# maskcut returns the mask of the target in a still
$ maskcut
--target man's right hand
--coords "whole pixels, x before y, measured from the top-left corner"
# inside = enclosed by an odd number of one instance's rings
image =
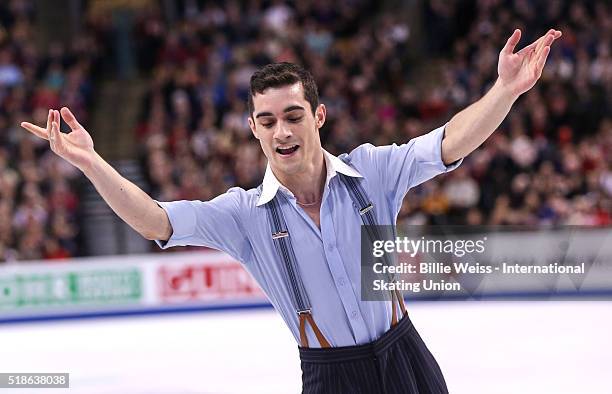
[[[71,133],[65,134],[60,132],[60,111],[54,110],[49,110],[46,129],[27,122],[22,122],[21,126],[35,135],[49,141],[51,150],[81,170],[84,171],[90,167],[95,157],[94,144],[90,134],[81,126],[68,108],[64,107],[61,110],[61,116],[71,129]]]
[[[50,141],[51,150],[81,170],[115,213],[146,239],[153,240],[168,240],[173,233],[172,226],[166,213],[156,202],[136,185],[123,177],[109,164],[94,151],[94,145],[91,136],[77,121],[74,115],[64,106],[61,110],[62,117],[72,130],[69,134],[64,134],[59,131],[60,123],[60,112],[55,110],[49,111],[46,129],[27,122],[22,122],[21,126],[39,137]]]

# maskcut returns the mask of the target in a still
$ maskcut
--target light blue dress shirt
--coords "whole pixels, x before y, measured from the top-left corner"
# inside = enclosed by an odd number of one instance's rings
[[[323,150],[327,172],[320,212],[320,230],[308,215],[297,205],[294,195],[277,180],[268,165],[264,178],[261,195],[254,189],[246,190],[236,187],[209,201],[189,201],[157,202],[167,213],[174,232],[168,242],[154,241],[162,248],[190,245],[211,247],[226,252],[241,262],[259,284],[291,330],[299,344],[298,317],[291,302],[290,291],[282,276],[282,267],[273,243],[264,204],[280,192],[286,194],[289,207],[283,206],[286,222],[292,238],[300,274],[311,303],[313,316],[319,328],[332,346],[348,346],[367,343],[376,339],[389,329],[391,322],[391,303],[387,301],[361,301],[360,274],[360,233],[361,219],[346,188],[337,176],[337,172],[353,177],[364,177],[363,186],[374,205],[379,224],[395,224],[404,197],[409,189],[439,174],[456,168],[461,161],[445,166],[441,158],[441,143],[444,133],[444,125],[405,144],[375,147],[371,144],[360,145],[349,154],[352,168],[336,157]],[[308,324],[307,333],[311,348],[320,346]]]

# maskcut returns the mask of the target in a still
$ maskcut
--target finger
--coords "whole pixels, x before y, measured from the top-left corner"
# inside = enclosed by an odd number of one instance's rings
[[[64,120],[73,131],[82,127],[78,122],[75,117],[70,110],[66,107],[62,107],[61,110],[61,115]]]
[[[51,130],[51,124],[53,120],[53,110],[49,108],[47,120],[46,131],[47,136],[50,134]]]
[[[541,75],[543,69],[547,59],[548,55],[550,52],[550,46],[545,46],[547,47],[544,47],[540,54],[539,54],[536,66],[538,71],[538,76]]]
[[[20,123],[21,127],[22,127],[35,135],[39,137],[47,140],[49,135],[45,129],[28,122],[22,122]]]
[[[550,29],[548,32],[537,40],[525,47],[518,51],[517,54],[524,55],[528,52],[537,52],[543,45],[543,41],[547,38],[548,34],[553,36],[553,41],[561,37],[562,36],[562,32],[558,30]]]
[[[54,112],[55,114],[55,121],[57,126],[57,130],[59,135],[63,134],[61,131],[61,120],[60,111],[55,110]],[[61,138],[57,140],[61,142],[62,142]]]
[[[549,35],[544,38],[544,40],[542,40],[542,44],[537,47],[531,55],[530,53],[529,61],[536,64],[536,67],[538,63],[539,64],[540,59],[545,48],[549,48],[547,49],[550,50],[550,44],[552,44],[552,40],[553,40],[552,36]]]
[[[53,112],[55,115],[55,124],[57,127],[57,132],[60,133],[62,132],[62,119],[60,116],[59,111],[53,111]]]
[[[521,31],[517,28],[510,37],[507,42],[503,49],[503,52],[507,54],[512,54],[521,37]]]
[[[50,141],[52,150],[57,153],[58,149],[61,145],[60,127],[59,116],[59,112],[55,110],[53,111],[53,115],[52,130],[50,136],[51,136],[51,140]]]
[[[55,124],[53,123],[52,122],[51,129],[49,136],[49,141],[51,150],[54,152],[56,151],[55,146],[56,137],[55,132]]]
[[[55,110],[53,110],[53,117],[54,115],[53,121],[57,124],[57,128],[59,132],[60,131],[61,125],[61,121],[59,113],[59,111]]]
[[[522,56],[523,55],[528,53],[526,52],[534,52],[535,50],[536,45],[539,43],[539,40],[537,40],[525,47],[518,51],[517,54]]]
[[[542,45],[538,48],[533,58],[536,62],[536,64],[538,64],[540,60],[545,49],[548,48],[548,51],[550,51],[550,47],[552,43],[554,40],[554,33],[553,33],[546,35],[542,41]]]
[[[551,33],[550,35],[549,33],[543,41],[543,46],[550,46],[553,42],[555,39],[555,37],[554,33]]]
[[[548,34],[542,36],[535,41],[530,44],[522,49],[517,53],[520,55],[527,54],[527,52],[535,53],[539,50],[542,45],[543,40],[544,40],[550,32],[555,30],[550,29],[547,33]]]
[[[536,49],[536,53],[539,53],[544,46],[549,45],[554,41],[555,37],[555,30],[553,29],[549,29],[549,31],[538,40],[538,44]]]

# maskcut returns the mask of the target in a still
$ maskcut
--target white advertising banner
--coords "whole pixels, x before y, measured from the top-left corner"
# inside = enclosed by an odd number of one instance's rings
[[[224,253],[213,251],[198,251],[139,255],[84,258],[50,262],[32,261],[0,265],[0,321],[12,321],[30,317],[50,318],[63,316],[117,314],[194,308],[243,306],[268,304],[265,296],[250,275],[242,268],[240,263]]]

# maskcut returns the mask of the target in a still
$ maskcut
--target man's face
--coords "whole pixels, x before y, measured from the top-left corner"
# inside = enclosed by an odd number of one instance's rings
[[[285,175],[290,175],[302,172],[314,165],[317,155],[321,155],[321,144],[318,130],[323,124],[325,120],[325,107],[321,103],[313,116],[309,102],[305,100],[302,84],[298,83],[277,88],[268,88],[261,94],[256,94],[253,98],[254,110],[248,120],[251,129],[254,135],[260,142],[262,149],[275,173],[281,172]]]

